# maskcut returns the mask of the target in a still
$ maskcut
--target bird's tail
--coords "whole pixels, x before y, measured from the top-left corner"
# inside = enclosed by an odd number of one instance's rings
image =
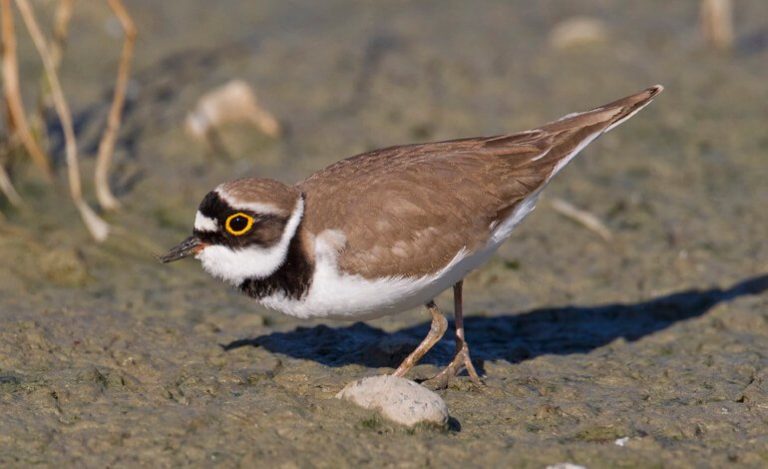
[[[654,97],[661,93],[664,88],[659,84],[642,91],[585,112],[569,114],[556,121],[542,126],[539,130],[555,132],[579,128],[589,128],[604,133],[616,127],[633,116],[652,101]]]
[[[517,148],[530,147],[531,151],[521,157],[529,160],[521,166],[527,167],[533,174],[544,172],[549,175],[544,180],[550,180],[583,149],[601,135],[626,121],[650,103],[663,89],[660,84],[647,89],[585,112],[574,113],[567,115],[556,121],[544,125],[534,130],[496,139],[488,143],[498,145],[504,140],[516,140]]]

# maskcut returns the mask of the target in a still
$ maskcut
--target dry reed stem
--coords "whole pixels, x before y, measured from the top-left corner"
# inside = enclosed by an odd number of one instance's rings
[[[550,204],[556,212],[580,224],[589,230],[595,233],[607,242],[612,241],[613,235],[609,228],[595,215],[587,211],[578,208],[563,199],[555,198],[550,201]]]
[[[713,47],[720,50],[729,50],[732,46],[734,41],[733,18],[732,12],[733,8],[731,0],[702,0],[700,11],[700,25],[702,33],[706,41]]]
[[[19,87],[19,79],[16,41],[14,28],[13,13],[11,7],[10,0],[0,0],[0,11],[2,15],[2,73],[4,85],[4,92],[11,122],[9,126],[13,128],[33,162],[42,172],[47,181],[52,181],[52,171],[47,157],[31,133],[30,127],[25,115],[23,103]]]
[[[74,6],[74,0],[59,0],[57,6],[54,16],[53,35],[50,45],[51,54],[56,70],[58,70],[62,59]],[[45,119],[46,111],[53,106],[51,95],[50,86],[46,77],[41,76],[40,93],[38,104],[38,113],[31,118],[33,125],[37,124],[41,127],[40,131],[45,132],[45,127],[44,123]]]
[[[74,4],[75,0],[59,0],[54,17],[53,39],[51,43],[51,54],[55,67],[58,69],[62,59],[64,49],[66,45],[70,23],[73,12]]]
[[[47,44],[38,24],[28,0],[15,0],[27,28],[43,63],[44,69],[50,85],[53,101],[64,132],[66,157],[71,197],[91,235],[98,241],[105,241],[109,231],[109,225],[94,212],[83,199],[77,152],[77,147],[71,115],[57,75],[54,62]]]
[[[0,189],[7,198],[12,205],[19,207],[23,202],[19,194],[15,189],[9,176],[4,166],[0,162]]]
[[[118,18],[124,31],[125,36],[118,68],[118,72],[113,99],[109,113],[106,127],[99,145],[94,177],[95,187],[97,198],[102,208],[106,210],[113,210],[119,207],[119,202],[113,195],[109,186],[109,170],[113,156],[116,139],[121,123],[122,112],[129,78],[130,68],[137,32],[134,24],[128,12],[125,8],[121,0],[108,0],[110,7]]]

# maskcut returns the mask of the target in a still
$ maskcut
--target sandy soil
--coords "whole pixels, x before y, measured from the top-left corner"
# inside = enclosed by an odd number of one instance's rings
[[[16,167],[16,179],[28,206],[16,211],[3,204],[0,230],[0,465],[13,468],[35,464],[91,467],[272,464],[285,467],[374,465],[412,467],[504,463],[537,468],[566,461],[591,467],[720,467],[730,463],[761,468],[768,464],[768,183],[768,86],[768,3],[758,0],[736,1],[737,48],[729,55],[706,50],[698,36],[696,2],[613,2],[601,1],[249,2],[188,0],[184,2],[128,1],[140,31],[134,78],[117,156],[114,183],[125,209],[108,217],[116,233],[102,246],[93,245],[66,198],[64,184],[51,191],[28,168]],[[489,265],[466,281],[467,335],[488,386],[473,391],[463,379],[442,393],[454,418],[450,430],[404,429],[331,397],[349,381],[390,370],[427,331],[426,319],[420,310],[363,324],[301,322],[264,310],[205,275],[195,261],[162,266],[153,257],[188,234],[199,199],[218,182],[249,174],[296,180],[340,158],[383,145],[516,131],[620,97],[658,82],[668,89],[650,108],[585,151],[546,191],[604,218],[616,238],[609,243],[554,212],[546,198]],[[77,13],[62,72],[85,155],[92,156],[104,121],[121,39],[105,5],[84,1]],[[244,128],[228,128],[222,136],[230,157],[213,157],[183,134],[182,119],[201,93],[236,76],[248,80],[289,131],[276,141]],[[590,45],[555,51],[547,37],[557,22],[577,14],[596,17],[607,24],[607,38]],[[31,104],[40,66],[27,39],[21,40],[22,71]],[[413,375],[427,377],[448,361],[453,339],[448,336]],[[51,120],[51,148],[62,165],[58,129]],[[437,302],[450,311],[450,295]]]

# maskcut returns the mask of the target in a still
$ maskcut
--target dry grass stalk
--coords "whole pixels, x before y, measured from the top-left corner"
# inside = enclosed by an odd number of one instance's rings
[[[57,71],[62,59],[67,37],[74,4],[74,0],[59,0],[57,6],[54,17],[53,37],[50,45],[51,55]],[[40,93],[38,101],[37,113],[31,115],[30,118],[34,130],[41,133],[45,133],[45,122],[48,109],[53,108],[50,86],[45,76],[41,76]]]
[[[2,163],[0,161],[0,189],[7,198],[12,205],[16,206],[20,206],[23,202],[20,196],[14,187],[9,176]]]
[[[2,41],[2,72],[4,87],[4,93],[10,117],[9,128],[13,128],[33,162],[42,172],[46,179],[52,180],[52,171],[47,157],[33,136],[25,114],[19,86],[18,65],[13,17],[10,0],[0,0],[0,11],[2,15],[1,25]]]
[[[118,131],[120,127],[122,114],[129,77],[131,63],[137,31],[131,18],[121,0],[109,0],[109,4],[121,23],[125,37],[118,69],[118,74],[112,103],[108,117],[107,125],[99,145],[94,178],[97,198],[103,209],[112,210],[119,207],[119,203],[112,193],[109,186],[109,170],[111,163]]]
[[[66,157],[70,189],[70,193],[75,205],[78,209],[85,224],[92,236],[98,241],[106,240],[109,230],[109,225],[94,212],[83,199],[77,152],[77,146],[73,126],[72,118],[57,75],[55,65],[46,41],[40,29],[28,0],[15,0],[26,26],[42,60],[45,72],[49,82],[56,111],[59,117],[64,132]]]
[[[51,43],[51,53],[54,64],[58,70],[62,58],[64,49],[66,45],[67,38],[75,1],[73,0],[59,0],[54,17],[53,39]]]
[[[188,133],[196,139],[206,141],[210,144],[211,134],[216,129],[226,124],[235,123],[249,123],[255,126],[270,137],[277,137],[281,131],[279,123],[275,117],[268,111],[260,106],[253,90],[247,83],[241,80],[233,80],[212,90],[200,97],[195,107],[187,116],[185,126]]]
[[[563,199],[555,198],[550,201],[551,205],[556,212],[580,224],[589,230],[595,233],[607,242],[613,240],[613,235],[609,228],[595,215],[587,211],[578,208]]]
[[[713,47],[720,50],[728,50],[732,47],[734,40],[733,17],[732,13],[733,7],[731,0],[702,0],[700,11],[700,25],[702,33],[707,42]]]

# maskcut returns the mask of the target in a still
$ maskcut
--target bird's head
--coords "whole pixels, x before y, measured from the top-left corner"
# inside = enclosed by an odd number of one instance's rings
[[[266,179],[247,178],[222,184],[206,195],[200,205],[195,217],[193,234],[159,259],[165,263],[192,256],[200,260],[205,270],[212,275],[239,286],[246,279],[270,277],[285,262],[290,243],[297,231],[304,213],[304,198],[300,191],[277,181]]]

